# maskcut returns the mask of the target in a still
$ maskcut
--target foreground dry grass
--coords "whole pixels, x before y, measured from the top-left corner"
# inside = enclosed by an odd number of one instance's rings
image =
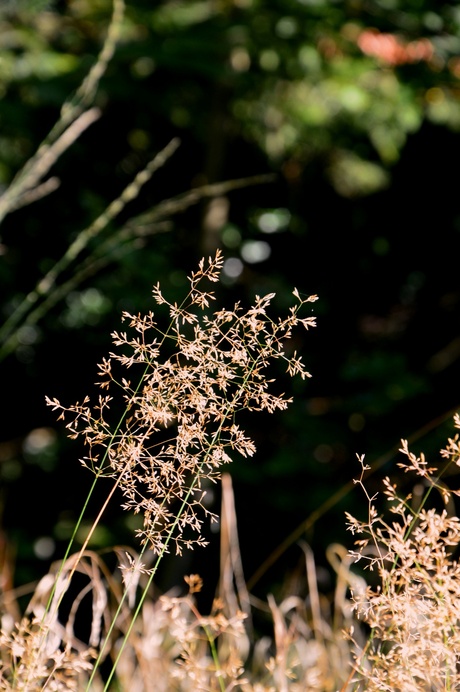
[[[399,474],[411,473],[417,492],[403,497],[391,479],[382,481],[388,509],[382,514],[366,490],[364,458],[358,481],[369,509],[366,522],[347,515],[349,529],[358,537],[354,551],[331,545],[327,554],[337,577],[333,600],[318,593],[314,555],[305,543],[304,596],[290,591],[278,603],[271,594],[263,605],[251,598],[244,580],[230,477],[221,470],[235,452],[250,457],[255,451],[253,442],[237,424],[239,412],[284,409],[290,400],[272,392],[271,361],[282,361],[291,375],[309,376],[297,354],[286,357],[285,346],[294,328],[315,326],[314,317],[300,317],[299,311],[317,298],[293,293],[296,303],[284,318],[271,319],[267,312],[274,295],[258,297],[246,312],[239,305],[209,314],[214,294],[205,287],[217,281],[224,259],[219,252],[190,275],[190,291],[181,305],[169,303],[156,285],[153,299],[169,316],[169,325],[163,332],[152,315],[124,315],[135,335],[113,332],[113,341],[118,350],[100,365],[101,396],[93,407],[89,400],[64,408],[55,398],[47,401],[66,418],[70,437],[83,436],[88,451],[81,464],[98,478],[111,479],[111,489],[79,553],[71,556],[72,541],[62,562],[40,581],[25,613],[20,615],[13,593],[3,589],[0,646],[0,690],[127,690],[131,692],[194,691],[290,692],[431,691],[460,689],[459,657],[460,569],[454,556],[460,539],[460,521],[456,516],[454,498],[459,492],[448,488],[444,479],[460,462],[459,434],[447,441],[439,467],[430,467],[422,453],[418,458],[403,440]],[[173,546],[178,556],[193,545],[203,546],[202,521],[214,519],[204,501],[206,484],[222,481],[220,584],[211,612],[204,615],[197,610],[195,595],[203,587],[199,575],[187,576],[185,594],[152,595],[152,582],[163,555]],[[88,549],[90,538],[116,488],[123,494],[123,509],[141,515],[144,524],[137,533],[141,551],[116,548],[117,568],[110,570],[100,555]],[[251,621],[260,609],[271,617],[272,636],[258,636]],[[118,396],[123,413],[112,413],[112,401]],[[460,429],[460,416],[453,423]]]
[[[348,566],[350,559],[336,546],[333,551],[335,559],[340,561],[335,612],[331,618],[329,604],[318,594],[313,556],[305,545],[306,577],[311,588],[307,601],[292,593],[279,604],[269,594],[267,604],[254,606],[244,584],[239,555],[236,521],[230,477],[226,474],[223,479],[220,585],[210,614],[201,615],[196,608],[194,596],[201,588],[201,578],[194,574],[186,578],[185,595],[167,594],[157,599],[147,597],[126,641],[136,599],[146,578],[141,569],[137,572],[139,579],[121,610],[117,611],[123,591],[123,568],[139,567],[138,556],[121,550],[117,551],[121,569],[112,574],[98,555],[91,551],[68,559],[63,570],[59,564],[38,585],[25,616],[19,624],[14,624],[10,613],[4,612],[2,642],[1,689],[36,690],[82,690],[87,688],[91,671],[103,641],[110,640],[104,655],[110,660],[115,660],[122,644],[125,648],[116,670],[116,679],[109,688],[142,692],[161,692],[207,690],[277,691],[334,690],[345,682],[351,663],[351,647],[342,632],[342,627],[348,628],[353,620],[350,602],[343,597],[350,577]],[[256,638],[252,627],[252,615],[260,607],[273,623],[273,636]],[[91,621],[87,643],[78,639],[74,633],[80,617],[88,619],[86,602],[91,604]],[[78,577],[81,592],[72,591],[72,603],[66,621],[61,621],[60,609],[68,611],[65,594],[70,587],[70,574]],[[103,690],[105,685],[99,673],[91,682],[90,690]]]
[[[453,494],[441,480],[451,464],[460,464],[458,434],[446,443],[439,468],[430,467],[423,455],[415,457],[403,442],[401,468],[414,476],[414,482],[426,488],[423,495],[399,497],[396,486],[387,479],[383,480],[390,521],[376,511],[375,498],[368,497],[369,517],[365,523],[348,516],[350,530],[360,535],[355,551],[348,553],[339,546],[332,546],[328,553],[337,577],[333,604],[318,593],[313,554],[304,545],[308,598],[291,594],[278,604],[269,594],[266,606],[272,621],[274,636],[257,638],[250,622],[257,607],[245,587],[240,561],[231,480],[226,474],[223,479],[220,585],[211,613],[202,616],[196,608],[194,596],[201,588],[201,577],[188,576],[185,594],[167,594],[155,600],[148,594],[131,629],[133,611],[147,574],[135,554],[118,550],[120,569],[111,574],[99,556],[90,551],[67,560],[63,568],[47,576],[39,583],[22,622],[14,623],[13,600],[3,593],[0,684],[4,690],[129,690],[133,692],[213,691],[272,692],[387,690],[460,690],[459,658],[460,568],[454,556],[460,539],[460,521],[453,512]],[[104,682],[99,671],[87,686],[102,641],[108,642],[103,656],[114,661],[124,645],[112,683]],[[79,575],[80,593],[75,594],[65,622],[61,621],[54,603],[62,603],[75,569]],[[91,603],[91,625],[86,643],[75,637],[75,626],[85,599]],[[366,561],[371,571],[373,587],[349,569],[356,560]],[[118,610],[123,590],[122,573],[127,570],[139,578]],[[358,482],[367,494],[363,479],[366,468],[361,458],[362,474]],[[455,426],[460,429],[460,418],[455,416]]]

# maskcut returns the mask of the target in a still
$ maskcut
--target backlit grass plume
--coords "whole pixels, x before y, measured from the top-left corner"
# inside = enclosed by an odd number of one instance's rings
[[[431,468],[422,452],[419,457],[410,451],[407,442],[403,440],[401,451],[406,458],[397,465],[405,472],[414,475],[417,481],[414,493],[404,496],[389,478],[384,479],[385,494],[392,517],[390,522],[378,513],[374,497],[370,497],[364,485],[363,476],[368,467],[361,456],[362,473],[358,483],[364,489],[369,505],[368,520],[363,522],[347,513],[350,531],[364,536],[356,542],[355,559],[365,561],[368,567],[377,573],[377,584],[354,593],[356,613],[370,628],[370,635],[366,644],[356,656],[351,691],[378,692],[400,690],[415,692],[447,691],[460,689],[460,565],[458,561],[458,550],[460,543],[460,521],[456,511],[454,497],[460,495],[460,491],[449,488],[442,479],[460,464],[459,434],[457,434],[440,453],[446,461]],[[460,416],[455,414],[455,426],[460,429]]]
[[[83,436],[89,453],[82,463],[97,474],[112,477],[124,496],[123,508],[143,515],[143,528],[138,532],[142,542],[160,556],[174,543],[177,552],[204,542],[201,530],[203,519],[209,513],[203,501],[205,478],[214,482],[235,451],[249,458],[255,451],[254,444],[237,423],[238,415],[242,410],[271,412],[286,408],[290,400],[283,395],[271,393],[267,368],[274,359],[283,359],[290,375],[309,376],[297,355],[286,356],[285,344],[291,335],[292,328],[299,324],[307,329],[315,325],[314,317],[298,317],[299,309],[306,303],[316,300],[316,295],[302,300],[297,290],[293,292],[296,302],[285,318],[273,320],[266,313],[274,294],[256,298],[253,306],[244,311],[238,303],[231,310],[221,309],[211,314],[210,307],[214,298],[206,284],[217,281],[224,261],[219,250],[213,259],[200,261],[198,270],[189,277],[190,290],[183,304],[169,303],[157,284],[153,290],[153,298],[159,307],[166,307],[169,312],[169,327],[162,331],[152,311],[145,315],[122,314],[131,332],[114,332],[112,336],[117,350],[100,364],[100,386],[104,393],[93,407],[87,397],[81,404],[64,408],[55,398],[47,402],[72,420],[67,424],[71,437]],[[122,396],[124,409],[121,420],[113,420],[112,411],[114,393]]]

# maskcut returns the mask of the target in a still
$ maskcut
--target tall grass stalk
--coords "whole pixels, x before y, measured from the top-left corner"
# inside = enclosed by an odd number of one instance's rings
[[[245,312],[238,303],[232,310],[209,311],[215,295],[203,284],[218,281],[224,258],[218,250],[215,257],[200,263],[199,269],[190,276],[190,291],[181,305],[167,301],[157,284],[152,292],[159,308],[164,306],[171,320],[166,330],[162,330],[151,312],[146,315],[124,314],[134,332],[133,338],[125,332],[113,332],[114,345],[123,352],[113,353],[99,365],[101,390],[110,390],[91,408],[88,399],[67,408],[55,399],[46,400],[63,417],[72,417],[67,427],[72,438],[83,437],[89,453],[81,463],[95,473],[95,480],[110,476],[125,498],[123,508],[143,515],[143,528],[137,532],[143,546],[139,561],[131,566],[132,578],[138,580],[138,570],[150,575],[116,660],[116,666],[162,558],[174,545],[177,555],[184,549],[206,544],[202,531],[204,518],[217,519],[206,507],[204,482],[217,482],[222,464],[230,463],[232,450],[249,457],[253,455],[256,447],[235,422],[241,411],[285,409],[291,399],[269,392],[268,368],[273,360],[283,359],[290,375],[309,376],[296,353],[287,357],[284,347],[295,326],[300,325],[307,329],[315,325],[314,317],[300,317],[298,312],[305,304],[316,300],[316,295],[304,298],[295,290],[296,303],[285,318],[274,321],[266,312],[275,294],[260,298]],[[112,423],[113,390],[119,391],[124,408],[118,422]],[[127,569],[124,575],[126,590],[107,634],[108,641],[130,587]],[[146,569],[140,561],[148,548],[156,557],[153,567]],[[133,385],[124,375],[124,369],[133,370],[142,368]],[[105,652],[102,644],[89,685]],[[161,361],[162,349],[169,350],[169,354]]]

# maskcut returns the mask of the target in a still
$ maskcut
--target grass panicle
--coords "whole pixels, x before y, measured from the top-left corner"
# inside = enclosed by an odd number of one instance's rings
[[[298,544],[305,557],[303,571],[288,583],[284,594],[268,594],[266,602],[255,599],[247,588],[239,548],[237,522],[230,476],[224,471],[236,453],[251,460],[256,446],[239,424],[241,412],[285,410],[291,399],[276,391],[273,363],[279,361],[290,375],[309,376],[300,358],[287,347],[295,327],[312,328],[316,320],[299,312],[317,297],[303,297],[294,289],[294,303],[285,317],[270,317],[273,294],[257,298],[247,310],[237,303],[230,309],[217,309],[213,287],[218,281],[224,258],[219,251],[189,275],[189,290],[181,304],[169,301],[158,284],[152,290],[157,312],[122,315],[128,328],[112,333],[114,349],[99,365],[98,398],[67,406],[49,397],[48,402],[66,422],[68,434],[86,444],[82,466],[94,474],[93,489],[100,478],[111,481],[107,497],[79,552],[71,555],[72,542],[66,554],[37,585],[24,615],[15,618],[14,593],[4,593],[0,641],[0,690],[129,690],[133,692],[231,692],[277,692],[452,691],[460,688],[459,657],[460,568],[458,562],[460,523],[454,503],[459,491],[445,483],[460,462],[459,433],[448,439],[439,464],[430,464],[424,454],[414,454],[403,439],[398,466],[400,479],[413,484],[412,492],[401,493],[395,479],[382,480],[387,512],[377,507],[378,497],[367,492],[365,458],[360,456],[361,474],[356,482],[366,497],[367,518],[362,521],[347,513],[348,528],[357,538],[353,551],[332,544],[326,553],[337,580],[333,597],[321,594],[313,550],[303,542]],[[173,549],[176,554],[206,544],[205,525],[217,518],[206,503],[206,489],[222,481],[220,579],[211,611],[202,615],[195,600],[203,585],[203,576],[188,575],[185,589],[154,596],[152,583],[163,555]],[[114,547],[118,565],[112,569],[90,546],[91,535],[108,505],[119,496],[124,510],[139,516],[138,548]],[[272,622],[272,636],[258,634],[259,619]],[[80,637],[81,617],[86,624],[86,637]],[[460,415],[455,415],[454,426],[460,430]]]
[[[20,656],[6,675],[6,680],[24,680],[26,688],[55,665],[49,658],[49,645],[71,582],[86,563],[90,539],[116,489],[123,497],[122,508],[143,518],[137,533],[141,549],[135,558],[127,552],[120,568],[123,589],[108,625],[104,613],[105,601],[98,588],[102,581],[97,568],[84,590],[92,593],[93,611],[90,644],[85,663],[95,655],[87,690],[97,683],[99,666],[111,651],[121,617],[125,621],[124,635],[104,690],[108,687],[142,616],[151,583],[163,556],[174,546],[175,553],[205,545],[204,522],[218,520],[206,505],[206,486],[219,480],[223,469],[235,453],[251,458],[256,446],[237,422],[242,411],[284,411],[291,399],[274,391],[272,361],[281,361],[290,376],[310,377],[297,353],[286,355],[286,346],[295,327],[315,327],[315,318],[298,314],[306,304],[316,301],[316,295],[302,298],[297,290],[293,291],[295,302],[285,317],[271,318],[268,311],[275,294],[259,297],[247,311],[240,305],[212,311],[215,295],[210,286],[218,282],[223,263],[223,255],[219,250],[214,257],[202,261],[189,278],[189,292],[180,305],[167,300],[158,284],[153,287],[153,299],[159,311],[167,314],[167,327],[163,327],[153,312],[144,315],[123,313],[129,329],[112,333],[115,350],[100,363],[98,387],[102,391],[93,405],[88,396],[80,403],[65,407],[55,398],[46,401],[65,420],[70,438],[82,438],[88,452],[81,463],[96,476],[90,494],[101,477],[113,480],[107,498],[79,553],[71,557],[72,540],[54,579],[45,579],[48,591],[39,586],[38,591],[48,594],[46,607],[31,606],[35,618],[21,628],[23,645]],[[168,603],[172,613],[187,606],[199,621],[210,650],[221,690],[224,678],[233,678],[243,670],[242,663],[233,651],[225,666],[214,642],[224,631],[237,640],[247,614],[241,609],[225,615],[219,600],[209,618],[198,617],[189,597],[198,590],[198,580],[189,581],[190,596]],[[194,655],[184,639],[181,656],[183,675],[201,685]],[[81,655],[67,629],[56,641],[58,649]],[[74,536],[78,531],[89,500],[87,496]],[[71,611],[73,617],[83,596],[78,596]],[[35,654],[29,661],[29,644]],[[20,635],[12,629],[12,639]],[[143,581],[140,597],[137,587]]]
[[[384,494],[388,503],[391,520],[387,520],[376,508],[376,497],[368,496],[363,479],[367,468],[361,456],[362,473],[358,483],[364,489],[369,506],[368,520],[363,522],[348,514],[349,528],[353,533],[362,535],[354,552],[355,559],[366,563],[367,568],[377,574],[377,580],[354,597],[357,617],[371,629],[368,641],[357,657],[355,665],[355,688],[376,691],[401,689],[409,691],[454,690],[460,688],[459,662],[460,658],[460,567],[458,561],[458,548],[460,541],[460,520],[456,514],[453,498],[459,495],[459,490],[448,488],[442,479],[452,467],[460,465],[458,433],[441,452],[441,465],[430,466],[423,453],[416,455],[410,451],[407,442],[403,440],[401,450],[405,458],[398,465],[400,469],[415,476],[416,492],[404,495],[399,492],[397,484],[388,478],[384,479]],[[460,428],[460,417],[456,415],[454,421],[456,428]]]

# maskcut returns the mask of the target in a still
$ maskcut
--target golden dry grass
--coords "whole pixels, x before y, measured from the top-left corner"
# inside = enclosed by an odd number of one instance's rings
[[[459,656],[460,569],[455,556],[460,537],[460,521],[455,512],[454,496],[460,493],[447,487],[444,478],[450,467],[460,465],[459,435],[449,438],[437,466],[430,466],[423,454],[414,455],[403,440],[399,466],[423,492],[401,496],[394,481],[382,480],[387,509],[383,512],[366,490],[364,457],[358,481],[369,509],[366,522],[347,514],[348,527],[358,540],[350,553],[336,544],[327,553],[336,577],[335,595],[328,599],[318,591],[314,555],[304,543],[306,597],[292,591],[278,601],[270,593],[263,604],[252,598],[245,584],[230,477],[221,471],[236,452],[251,457],[256,447],[237,423],[238,412],[284,409],[290,400],[272,392],[274,381],[267,375],[271,360],[285,361],[289,374],[308,377],[297,354],[287,359],[284,346],[296,326],[314,327],[314,317],[301,318],[298,311],[315,296],[304,299],[294,290],[295,304],[285,318],[272,319],[267,315],[273,296],[257,297],[252,308],[210,311],[214,295],[203,284],[217,282],[223,259],[219,252],[190,276],[190,291],[182,304],[169,303],[157,285],[152,292],[158,308],[167,310],[170,325],[162,331],[153,315],[124,315],[133,333],[113,332],[115,350],[100,366],[102,394],[93,407],[88,400],[66,408],[53,398],[48,402],[66,418],[70,437],[83,436],[88,452],[81,464],[99,477],[111,478],[112,488],[81,550],[75,555],[68,554],[39,582],[23,616],[5,580],[0,645],[0,690],[90,690],[264,692],[446,691],[460,689]],[[213,519],[204,502],[205,482],[222,483],[220,582],[210,614],[198,612],[195,597],[207,576],[190,575],[182,592],[152,597],[152,581],[163,555],[173,546],[178,557],[184,549],[204,545],[202,522]],[[123,509],[143,516],[143,528],[138,531],[140,550],[114,548],[119,565],[111,572],[101,556],[87,548],[90,537],[108,502],[113,500],[115,487],[123,492]],[[273,635],[258,636],[251,622],[259,608],[270,615]],[[118,396],[124,411],[112,416],[113,401]],[[87,623],[87,635],[82,639],[77,633],[80,619]],[[369,584],[358,570],[362,564],[369,570]],[[4,574],[9,567],[5,551]],[[458,414],[453,424],[460,429]]]

